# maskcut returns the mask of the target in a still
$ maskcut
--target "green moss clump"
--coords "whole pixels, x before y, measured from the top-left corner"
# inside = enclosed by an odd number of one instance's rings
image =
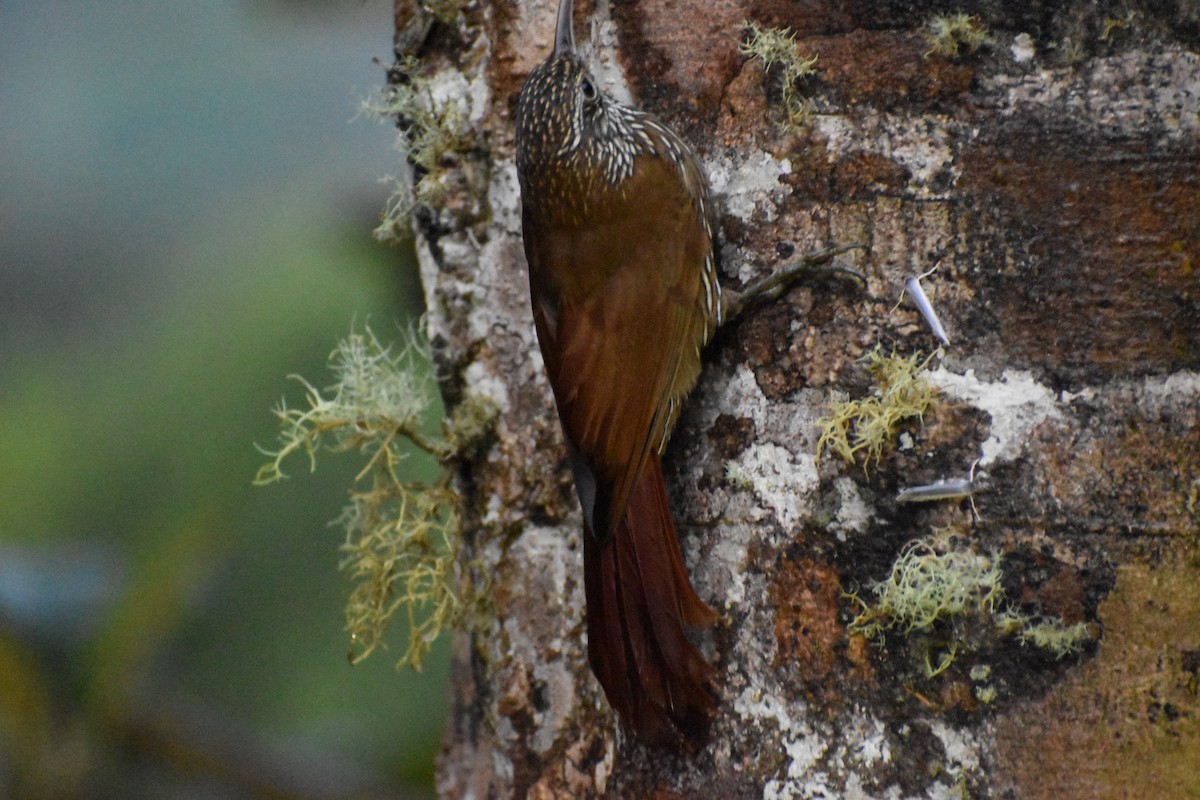
[[[924,54],[926,58],[934,54],[948,58],[957,57],[964,46],[970,53],[975,53],[980,47],[992,41],[986,29],[980,25],[974,17],[966,14],[959,13],[954,15],[936,16],[928,21],[926,37],[931,48]]]
[[[932,359],[942,353],[940,348],[923,359],[920,352],[906,358],[891,354],[886,356],[878,346],[866,355],[867,368],[875,383],[874,396],[861,399],[831,402],[829,415],[818,420],[816,424],[821,432],[817,445],[817,459],[827,450],[852,463],[858,453],[865,452],[864,471],[873,458],[878,464],[885,446],[893,442],[898,424],[913,417],[921,419],[936,395],[936,389],[922,375]]]
[[[809,58],[801,57],[795,42],[795,34],[786,29],[760,28],[756,23],[748,21],[743,23],[743,29],[749,33],[749,39],[739,44],[739,52],[745,57],[756,58],[762,62],[764,70],[778,69],[781,92],[786,118],[782,126],[786,131],[797,128],[806,121],[812,110],[812,101],[801,95],[799,86],[802,80],[814,72],[813,68],[819,58],[816,54]]]
[[[307,408],[299,409],[282,404],[274,411],[281,424],[279,447],[264,451],[270,460],[260,468],[254,483],[262,485],[284,479],[283,462],[296,453],[305,453],[313,470],[318,449],[361,453],[367,460],[350,491],[350,502],[336,522],[346,531],[341,567],[355,583],[346,607],[351,662],[358,663],[379,647],[393,617],[402,611],[409,625],[409,641],[399,663],[419,670],[424,655],[444,628],[462,623],[474,596],[464,575],[460,498],[450,485],[451,473],[445,470],[432,485],[402,479],[397,468],[414,447],[443,460],[453,456],[459,444],[477,439],[486,420],[494,421],[496,414],[471,413],[463,431],[455,428],[454,420],[444,423],[441,435],[427,433],[425,421],[437,401],[427,345],[421,335],[413,332],[406,345],[394,353],[367,330],[344,338],[329,359],[336,383],[325,392],[296,376],[306,390]]]

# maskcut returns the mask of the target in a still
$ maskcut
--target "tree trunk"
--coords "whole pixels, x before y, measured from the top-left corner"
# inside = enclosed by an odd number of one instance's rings
[[[689,756],[651,748],[622,735],[586,663],[579,514],[530,316],[513,151],[512,108],[523,77],[550,52],[556,8],[552,0],[478,0],[436,22],[417,0],[397,0],[398,52],[418,54],[437,103],[460,103],[474,143],[443,158],[434,175],[442,191],[414,213],[429,322],[448,406],[484,394],[503,408],[493,435],[460,466],[468,545],[476,574],[490,576],[489,603],[456,639],[452,714],[438,771],[444,797],[950,797],[1200,797],[1200,204],[1200,7],[1194,2],[971,2],[959,37],[934,39],[933,10],[889,0],[580,0],[578,36],[604,88],[660,115],[701,153],[722,206],[723,282],[736,289],[796,256],[839,243],[865,243],[843,261],[867,276],[866,289],[829,279],[799,287],[720,331],[664,461],[686,560],[698,592],[724,619],[696,639],[717,669],[720,700],[709,745]],[[899,626],[871,637],[852,624],[914,538],[929,541],[944,527],[941,543],[1001,567],[1004,608],[1068,625],[1086,623],[1083,649],[1057,657],[1029,636],[986,627],[998,608],[942,615],[928,631]],[[904,421],[877,463],[817,456],[818,427],[832,398],[868,396],[875,381],[860,359],[875,346],[904,355],[937,347],[911,302],[899,302],[906,279],[941,264],[923,283],[952,340],[926,373],[940,394],[921,420]],[[812,102],[788,130],[781,70],[739,53],[747,22],[794,31],[799,55],[820,58],[795,87]],[[912,506],[895,501],[898,488],[966,474],[977,459],[975,514],[966,498]]]

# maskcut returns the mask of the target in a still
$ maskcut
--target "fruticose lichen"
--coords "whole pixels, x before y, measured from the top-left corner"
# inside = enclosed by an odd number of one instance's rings
[[[463,576],[460,499],[450,485],[450,473],[446,470],[430,485],[402,478],[397,466],[416,448],[444,461],[460,446],[478,438],[495,413],[476,406],[460,423],[446,421],[440,434],[428,432],[426,420],[437,401],[425,338],[415,331],[398,351],[382,345],[369,329],[343,338],[329,359],[336,382],[325,392],[295,375],[306,391],[307,409],[291,408],[284,402],[274,411],[281,425],[279,448],[264,451],[270,460],[257,473],[255,484],[268,484],[284,478],[282,463],[295,453],[304,452],[315,470],[317,451],[360,452],[367,460],[350,490],[350,502],[336,522],[346,531],[341,567],[355,583],[346,607],[351,662],[358,663],[384,644],[383,637],[394,615],[403,610],[409,626],[409,640],[398,663],[420,669],[422,659],[443,628],[461,623],[473,600]]]
[[[888,577],[872,585],[871,590],[876,599],[872,604],[862,603],[862,611],[851,624],[851,628],[869,638],[878,638],[886,631],[897,629],[904,634],[931,628],[937,621],[967,615],[991,615],[1003,593],[998,554],[984,555],[965,549],[946,546],[929,539],[919,539],[910,542],[903,548]]]
[[[421,0],[420,4],[426,9],[440,22],[446,25],[452,25],[456,23],[466,7],[470,4],[471,0]]]
[[[814,71],[813,67],[818,59],[817,54],[808,59],[800,55],[795,40],[795,34],[786,29],[760,28],[756,23],[748,21],[742,24],[750,37],[739,45],[739,53],[749,58],[756,58],[762,62],[764,70],[768,71],[778,67],[780,87],[786,118],[782,126],[785,130],[798,128],[808,118],[812,109],[812,101],[800,94],[800,82]]]
[[[415,168],[415,185],[409,177],[390,176],[384,180],[392,187],[392,194],[385,206],[380,225],[373,231],[378,240],[387,241],[403,238],[407,230],[407,222],[414,207],[419,204],[434,205],[443,197],[443,173],[454,166],[452,155],[471,149],[470,125],[462,105],[453,97],[439,97],[432,89],[429,81],[419,73],[419,61],[407,56],[394,67],[395,74],[404,76],[405,81],[390,83],[377,98],[363,102],[361,110],[365,115],[396,121],[400,134],[399,145],[405,157]]]
[[[991,42],[991,38],[985,28],[980,25],[974,17],[961,13],[951,15],[935,16],[928,23],[926,36],[931,48],[925,53],[926,57],[934,54],[949,58],[959,56],[961,47],[966,47],[970,53],[974,53],[982,46]]]
[[[1126,30],[1130,28],[1133,22],[1139,15],[1136,10],[1127,10],[1125,16],[1116,18],[1108,17],[1103,20],[1103,28],[1098,40],[1107,43],[1112,40],[1114,32],[1120,30]]]
[[[878,346],[866,355],[867,369],[875,382],[874,397],[831,402],[829,415],[818,419],[816,423],[821,432],[817,445],[817,458],[829,450],[852,464],[858,453],[865,452],[864,471],[873,458],[878,464],[885,446],[894,440],[899,422],[915,417],[920,419],[933,401],[937,390],[922,375],[933,358],[941,354],[941,348],[923,358],[919,352],[905,358],[894,354],[886,355]]]
[[[943,531],[909,542],[900,552],[888,577],[868,587],[875,600],[869,603],[856,594],[849,595],[860,608],[849,629],[880,642],[892,631],[904,636],[931,631],[940,623],[950,623],[952,628],[967,623],[976,623],[1000,636],[1015,636],[1021,644],[1041,648],[1060,658],[1080,650],[1094,636],[1086,622],[1069,625],[1054,617],[1028,615],[1015,608],[1005,607],[1000,553],[980,554]],[[930,645],[925,652],[925,675],[931,678],[946,670],[960,651],[977,650],[978,642],[969,635],[953,635],[937,647]],[[972,679],[980,680],[988,675],[972,672]]]

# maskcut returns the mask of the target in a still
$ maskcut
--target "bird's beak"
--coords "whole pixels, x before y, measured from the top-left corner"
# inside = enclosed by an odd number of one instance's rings
[[[573,30],[573,0],[560,0],[557,19],[555,42],[553,56],[575,53],[575,42]]]

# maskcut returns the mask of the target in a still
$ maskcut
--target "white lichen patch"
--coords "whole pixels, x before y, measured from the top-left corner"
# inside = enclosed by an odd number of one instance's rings
[[[502,519],[501,515],[504,509],[504,500],[498,495],[493,494],[487,499],[485,510],[480,522],[483,527],[493,527],[499,524]]]
[[[794,718],[786,705],[776,696],[757,689],[747,688],[734,700],[733,709],[744,721],[762,724],[774,724],[779,730],[782,747],[788,759],[784,778],[768,780],[763,789],[763,800],[792,800],[800,798],[832,797],[825,773],[813,770],[826,753],[830,740],[827,733],[817,732],[802,718]]]
[[[927,379],[950,399],[964,402],[988,413],[991,418],[990,436],[982,443],[979,465],[984,467],[997,460],[1010,460],[1018,456],[1033,429],[1047,419],[1061,419],[1062,415],[1052,390],[1034,380],[1030,372],[1017,370],[1006,370],[999,381],[989,382],[978,379],[972,369],[961,375],[940,367],[926,374]]]
[[[813,767],[824,754],[827,747],[824,737],[810,734],[788,739],[784,744],[784,749],[788,756],[787,777],[794,780],[807,778]]]
[[[417,255],[426,304],[431,309],[453,309],[453,314],[439,313],[430,314],[430,337],[454,340],[456,335],[443,325],[452,317],[470,342],[486,341],[501,333],[521,338],[523,351],[533,353],[537,350],[526,285],[523,280],[513,281],[513,266],[522,260],[517,234],[520,230],[520,196],[515,163],[511,159],[497,162],[491,174],[487,201],[492,215],[488,234],[482,243],[469,229],[446,234],[438,239],[436,255],[424,237],[417,237]],[[510,385],[520,385],[509,375],[506,380]],[[530,370],[526,378],[541,379]]]
[[[867,530],[871,519],[871,508],[862,497],[857,484],[848,477],[843,476],[835,479],[834,486],[838,493],[840,502],[834,519],[828,527],[837,537],[839,541],[845,541],[848,533],[862,533]]]
[[[957,180],[959,173],[953,166],[953,153],[951,142],[958,135],[949,130],[950,120],[944,117],[927,116],[908,120],[893,119],[887,130],[887,135],[880,140],[881,145],[880,154],[893,160],[908,170],[911,176],[910,187],[933,193],[929,186],[943,173],[949,173],[953,179],[947,183],[947,188]]]
[[[504,636],[490,639],[506,651],[492,654],[498,662],[510,662],[516,665],[533,665],[533,678],[545,688],[546,710],[534,712],[535,730],[530,744],[536,752],[544,753],[554,745],[567,719],[571,718],[581,697],[570,661],[560,658],[548,659],[546,654],[569,652],[579,647],[572,632],[579,619],[574,614],[559,613],[556,617],[559,624],[551,630],[529,628],[530,614],[507,614],[502,623]],[[536,606],[551,605],[561,608],[581,608],[583,601],[578,581],[568,581],[568,565],[577,565],[578,555],[569,549],[568,542],[557,529],[534,527],[514,539],[508,558],[527,566],[530,578],[523,585],[523,595],[512,601]]]
[[[780,746],[788,759],[780,776],[765,782],[762,795],[765,800],[794,800],[823,798],[874,797],[900,798],[904,796],[898,787],[892,787],[881,794],[874,795],[864,792],[861,775],[893,760],[887,724],[868,713],[851,716],[838,725],[835,732],[813,723],[803,703],[789,704],[765,689],[746,688],[733,700],[733,710],[745,723],[777,727]],[[956,763],[978,764],[967,756],[955,753]]]
[[[1189,401],[1195,402],[1200,399],[1200,373],[1182,371],[1164,376],[1152,376],[1145,379],[1141,387],[1141,404],[1149,415],[1156,415],[1163,407]]]
[[[1028,33],[1020,33],[1014,39],[1010,47],[1010,53],[1014,61],[1019,64],[1027,63],[1033,59],[1036,53],[1036,48],[1032,38]]]
[[[462,121],[481,119],[486,110],[487,88],[484,82],[482,92],[477,85],[482,78],[476,79],[474,87],[461,71],[450,69],[442,69],[428,77],[427,86],[433,110],[441,116],[447,116]]]
[[[464,372],[464,379],[469,393],[495,404],[501,412],[505,412],[509,410],[508,384],[491,373],[483,363],[478,361],[470,364]]]
[[[780,178],[793,172],[790,159],[776,159],[765,151],[749,152],[745,159],[738,161],[724,153],[706,164],[713,194],[720,198],[726,212],[745,222],[750,222],[757,216],[766,221],[774,220],[777,210],[777,202],[788,188],[780,184]]]
[[[578,693],[578,687],[571,672],[563,667],[560,660],[535,662],[534,671],[535,678],[544,689],[546,704],[545,711],[535,714],[536,729],[530,743],[531,748],[537,753],[545,754],[556,744],[567,722],[573,714]]]
[[[818,482],[812,455],[804,451],[815,407],[809,402],[770,404],[760,389],[750,368],[740,365],[706,376],[705,387],[691,398],[683,424],[709,430],[723,412],[751,421],[756,435],[763,444],[752,443],[734,457],[720,463],[708,436],[699,436],[700,450],[688,458],[719,465],[721,484],[714,497],[705,499],[703,514],[698,517],[721,526],[705,547],[692,575],[702,596],[715,598],[728,609],[754,600],[761,588],[754,585],[754,581],[763,579],[762,566],[751,563],[748,553],[752,547],[779,535],[779,530],[798,525],[812,512],[812,498]],[[767,443],[784,442],[787,447]]]
[[[856,773],[852,773],[847,777],[845,786],[840,796],[844,800],[901,800],[902,793],[899,787],[892,786],[882,794],[866,790],[862,777]]]
[[[521,206],[519,181],[515,159],[502,159],[493,163],[492,172],[488,190],[489,205],[492,211],[492,224],[499,226],[504,232],[515,235],[521,232]]]
[[[734,700],[733,709],[743,720],[760,722],[773,720],[781,731],[791,731],[793,727],[793,721],[787,706],[776,696],[751,688],[747,688]]]
[[[1152,418],[1179,406],[1200,404],[1200,373],[1189,371],[1180,371],[1173,374],[1149,376],[1139,380],[1117,381],[1102,389],[1088,386],[1074,392],[1064,390],[1060,395],[1060,404],[1066,407],[1079,401],[1086,404],[1105,403],[1130,403],[1136,405],[1145,416]]]
[[[749,485],[757,498],[772,511],[785,530],[792,530],[806,516],[811,512],[811,497],[819,482],[815,458],[808,454],[796,455],[786,448],[773,444],[752,444],[733,463],[738,466],[740,475]]]
[[[481,72],[475,75],[470,82],[468,91],[469,113],[469,119],[473,126],[477,128],[483,124],[485,116],[489,110],[491,97],[491,88],[488,83],[486,74]]]
[[[728,608],[744,603],[746,596],[746,579],[747,541],[743,538],[731,536],[722,536],[705,557],[707,572],[724,575],[725,580],[721,581],[724,606]]]
[[[840,797],[840,793],[830,786],[827,780],[827,776],[822,773],[818,773],[811,776],[802,785],[792,781],[771,780],[764,785],[763,800],[829,800]]]
[[[891,759],[891,753],[886,734],[886,728],[881,720],[870,718],[858,718],[850,731],[846,730],[846,739],[852,746],[851,758],[866,768],[882,763],[888,763]]]
[[[972,770],[978,769],[980,748],[975,736],[969,730],[952,727],[939,719],[930,721],[930,729],[942,743],[948,763],[965,769]]]
[[[765,421],[769,406],[768,401],[756,382],[753,372],[744,364],[738,364],[726,379],[717,382],[696,398],[694,402],[701,403],[712,402],[707,409],[705,424],[710,426],[720,412],[727,410],[735,410],[741,415],[752,419],[758,428]]]
[[[1050,110],[1059,117],[1064,110],[1081,126],[1087,126],[1109,137],[1127,137],[1146,141],[1148,131],[1157,136],[1161,142],[1191,140],[1200,135],[1200,56],[1194,53],[1175,51],[1152,53],[1136,51],[1091,60],[1079,68],[1042,69],[1023,75],[998,75],[983,77],[983,88],[1000,96],[999,113],[1006,116]]]

